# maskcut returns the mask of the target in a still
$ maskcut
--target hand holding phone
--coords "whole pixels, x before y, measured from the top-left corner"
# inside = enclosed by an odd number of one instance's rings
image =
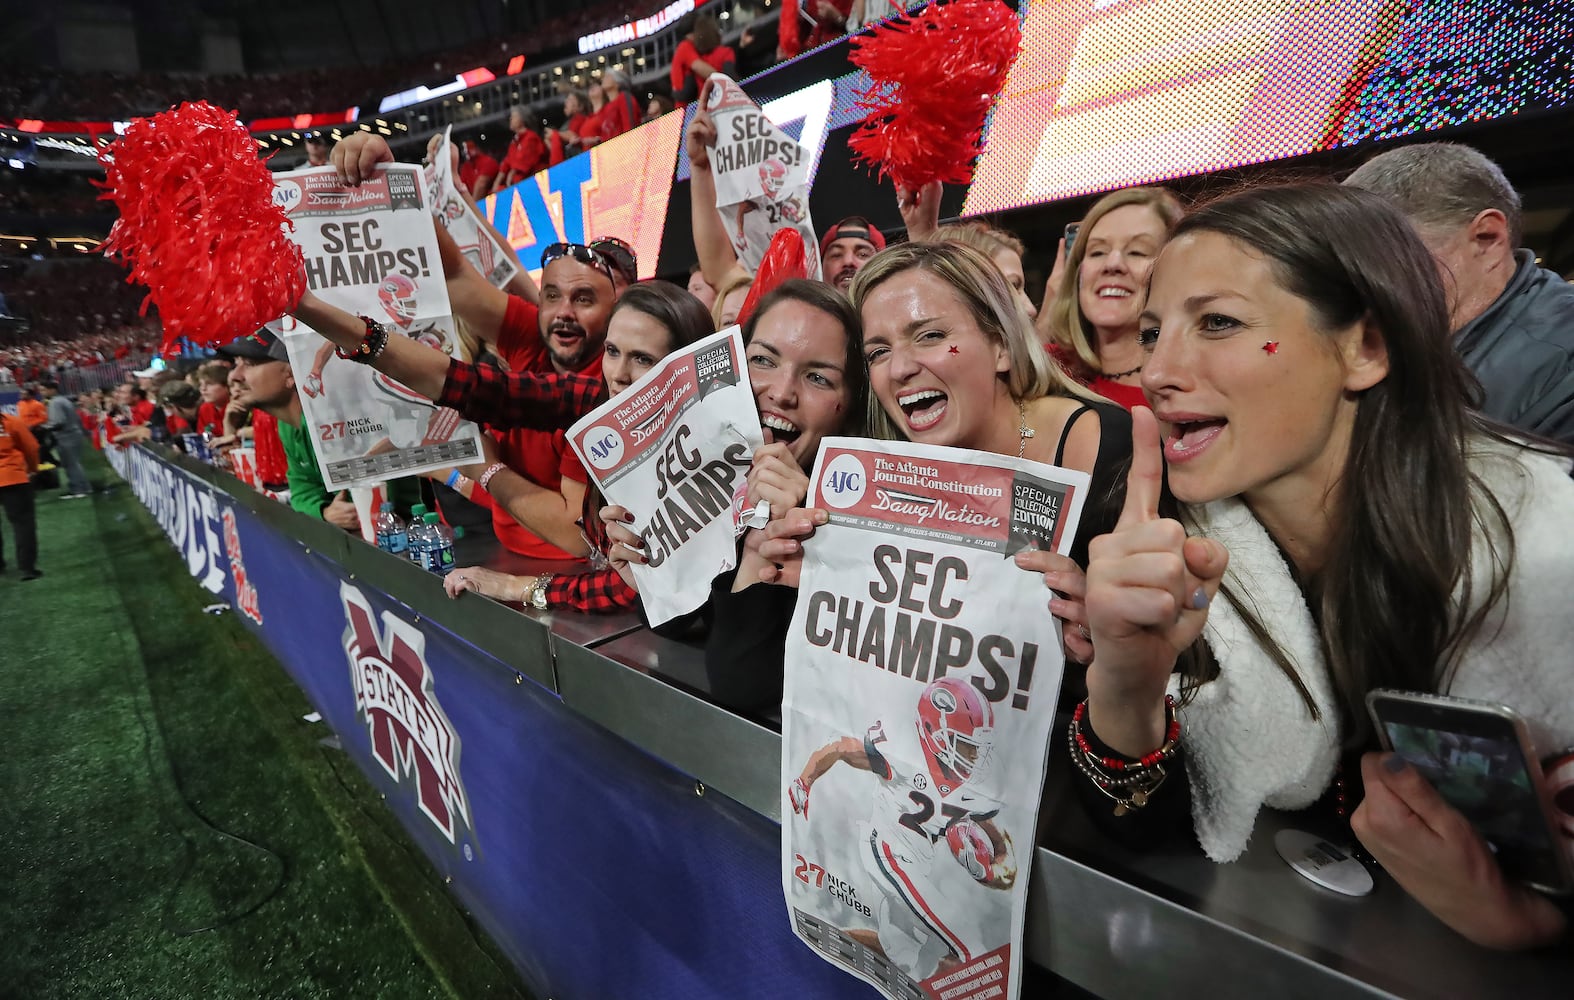
[[[1440,696],[1379,689],[1370,693],[1366,702],[1384,748],[1400,756],[1429,782],[1443,800],[1468,820],[1488,844],[1506,877],[1548,892],[1565,893],[1574,885],[1567,846],[1556,824],[1543,774],[1522,719],[1505,707]]]

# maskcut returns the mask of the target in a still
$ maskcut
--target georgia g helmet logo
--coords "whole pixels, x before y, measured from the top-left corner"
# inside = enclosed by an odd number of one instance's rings
[[[759,168],[760,180],[765,196],[773,202],[777,199],[785,184],[787,169],[779,160],[771,159],[762,163]]]
[[[404,275],[394,274],[384,278],[380,285],[378,293],[379,299],[387,314],[401,327],[406,327],[416,318],[416,287],[413,281]]]
[[[937,764],[947,775],[954,775],[958,783],[967,780],[986,759],[992,746],[993,709],[974,686],[959,678],[947,677],[930,683],[919,696],[917,726],[921,745],[933,768]]]

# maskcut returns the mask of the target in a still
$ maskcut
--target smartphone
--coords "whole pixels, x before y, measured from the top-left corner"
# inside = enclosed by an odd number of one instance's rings
[[[1079,221],[1066,226],[1064,233],[1064,253],[1069,260],[1081,223]]]
[[[1427,778],[1447,803],[1467,817],[1491,847],[1506,876],[1547,892],[1562,894],[1574,887],[1568,850],[1554,817],[1547,786],[1522,718],[1507,707],[1443,696],[1383,689],[1371,691],[1366,702],[1384,748],[1401,756]]]

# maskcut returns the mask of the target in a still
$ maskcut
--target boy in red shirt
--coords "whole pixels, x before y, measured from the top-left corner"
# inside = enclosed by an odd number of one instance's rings
[[[499,171],[499,164],[495,159],[484,152],[475,140],[466,140],[461,145],[461,161],[458,175],[460,184],[474,199],[481,199],[490,193],[497,179]]]

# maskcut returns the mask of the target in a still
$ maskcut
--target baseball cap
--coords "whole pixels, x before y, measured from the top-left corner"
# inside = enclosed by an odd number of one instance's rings
[[[162,357],[155,357],[147,368],[131,372],[136,378],[150,378],[167,369],[167,365]]]
[[[820,250],[822,258],[832,243],[839,239],[852,238],[867,240],[879,251],[885,249],[886,241],[880,230],[863,217],[854,216],[843,219],[826,231],[820,242]]]
[[[158,401],[162,406],[184,409],[196,409],[202,401],[200,391],[194,386],[183,380],[177,380],[168,383],[161,387],[158,394]]]
[[[287,349],[282,341],[267,327],[261,327],[252,334],[234,340],[215,349],[219,355],[231,358],[243,358],[256,361],[278,360],[288,362],[289,358]]]

